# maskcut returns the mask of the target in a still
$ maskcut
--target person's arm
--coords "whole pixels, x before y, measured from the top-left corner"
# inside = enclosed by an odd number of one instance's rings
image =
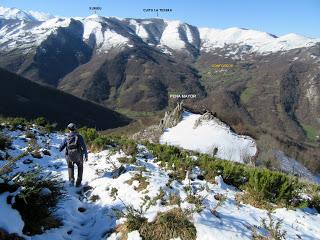
[[[63,151],[67,144],[67,139],[65,138],[59,147],[59,150],[60,152]]]
[[[82,151],[82,154],[84,154],[86,160],[88,160],[88,156],[87,149],[83,138],[80,134],[79,136],[79,140]]]

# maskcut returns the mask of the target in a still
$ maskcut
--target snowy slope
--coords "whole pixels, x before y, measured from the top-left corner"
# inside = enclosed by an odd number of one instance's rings
[[[320,178],[318,178],[304,166],[299,162],[296,159],[289,157],[283,152],[279,150],[277,150],[273,152],[278,161],[280,165],[280,169],[285,172],[307,179],[312,182],[319,183],[320,183]]]
[[[199,195],[205,197],[204,208],[200,213],[194,212],[191,220],[196,227],[198,240],[252,239],[252,228],[261,225],[261,218],[267,218],[267,210],[258,209],[243,203],[237,204],[235,198],[240,192],[233,187],[225,184],[221,177],[216,177],[214,184],[200,180],[191,181],[187,179],[181,182],[174,180],[169,188],[167,184],[169,179],[168,172],[161,168],[146,148],[140,144],[137,163],[125,165],[126,172],[116,178],[111,178],[111,170],[120,165],[118,158],[126,155],[122,152],[112,152],[107,150],[89,155],[89,161],[84,164],[84,182],[93,188],[84,194],[78,193],[76,188],[70,187],[66,182],[64,186],[67,196],[60,201],[57,213],[63,220],[63,227],[49,230],[43,234],[30,237],[22,235],[23,222],[17,211],[12,209],[6,202],[7,193],[0,194],[0,228],[4,228],[10,232],[18,233],[28,240],[54,240],[73,239],[82,240],[86,239],[95,240],[105,239],[104,234],[111,231],[117,225],[124,222],[124,218],[116,219],[112,208],[121,210],[125,205],[132,205],[138,210],[148,195],[151,199],[157,196],[161,187],[164,191],[167,198],[170,193],[176,193],[181,197],[182,201],[181,205],[182,209],[191,209],[195,206],[185,201],[187,194],[185,190],[188,185]],[[281,208],[275,210],[271,215],[277,219],[284,219],[280,229],[287,232],[287,239],[319,239],[320,231],[317,224],[320,220],[320,215],[311,209],[297,210],[290,210]],[[28,171],[40,166],[44,168],[46,172],[57,173],[61,174],[62,181],[67,181],[67,169],[64,155],[56,150],[64,135],[55,133],[48,136],[41,136],[37,133],[37,143],[44,147],[43,143],[49,143],[49,149],[52,155],[37,159],[27,156],[17,162],[13,172],[8,175],[12,176],[23,171]],[[4,132],[12,137],[15,150],[9,150],[10,155],[16,156],[27,147],[27,143],[21,139],[26,135],[20,131],[10,132],[6,130]],[[144,207],[144,215],[151,222],[158,212],[163,212],[175,207],[177,205],[162,205],[160,199],[148,208]],[[149,184],[145,190],[138,192],[134,187],[139,183],[135,180],[131,186],[126,181],[139,172],[140,166],[144,166],[143,176],[147,177]],[[218,202],[215,197],[216,194],[223,194],[226,198],[222,205],[217,208],[218,217],[211,213],[210,209],[217,206]],[[136,240],[140,237],[138,231],[129,234],[130,238]],[[120,239],[120,233],[113,233],[108,239]],[[118,189],[118,193],[114,198],[110,194],[112,188]],[[27,164],[22,163],[26,158],[31,159],[33,163]],[[99,196],[97,201],[90,200],[92,196]],[[85,208],[86,212],[78,212],[79,207]],[[0,160],[0,167],[6,162]],[[257,229],[263,233],[264,229]]]
[[[105,18],[100,17],[97,15],[92,15],[88,17],[82,20],[82,21],[84,28],[83,37],[84,41],[89,42],[90,37],[94,37],[94,41],[95,39],[94,45],[99,52],[103,51],[107,52],[109,50],[113,48],[120,48],[129,44],[130,40],[126,37],[125,37],[118,33],[113,29],[108,24],[104,19]]]
[[[256,144],[252,138],[245,136],[241,136],[233,133],[229,127],[218,120],[218,119],[207,121],[196,127],[195,126],[196,121],[202,116],[199,114],[193,114],[188,112],[184,112],[182,121],[179,124],[172,128],[167,129],[160,138],[160,142],[181,147],[187,149],[197,151],[204,153],[213,154],[214,148],[218,149],[216,156],[219,158],[239,162],[244,162],[256,154],[257,149]]]
[[[31,50],[38,46],[52,34],[56,32],[58,28],[62,27],[65,28],[69,26],[71,20],[66,18],[52,18],[48,20],[41,22],[25,22],[27,21],[10,22],[10,24],[2,26],[0,29],[0,50],[8,51],[17,49],[18,48],[22,49],[24,53],[28,53]]]
[[[320,39],[314,39],[308,38],[295,34],[289,34],[279,37],[263,32],[252,30],[243,29],[237,28],[230,28],[223,30],[218,29],[200,28],[200,35],[202,42],[202,50],[208,52],[217,48],[221,48],[228,44],[245,45],[252,47],[251,52],[265,53],[272,52],[285,51],[296,48],[309,47],[320,41]]]

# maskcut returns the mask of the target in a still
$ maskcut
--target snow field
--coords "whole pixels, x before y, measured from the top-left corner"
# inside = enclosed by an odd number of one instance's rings
[[[196,122],[201,116],[200,114],[193,114],[185,111],[182,115],[182,121],[174,127],[166,130],[160,138],[160,143],[178,146],[190,150],[198,151],[202,153],[213,154],[214,148],[218,149],[216,156],[221,159],[230,160],[243,163],[256,154],[257,150],[256,143],[252,138],[245,136],[241,136],[234,133],[231,130],[228,126],[217,120],[204,121],[201,125],[194,127]]]

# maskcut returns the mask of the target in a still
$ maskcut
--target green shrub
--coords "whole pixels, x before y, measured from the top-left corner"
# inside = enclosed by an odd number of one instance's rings
[[[34,133],[30,131],[27,131],[25,135],[27,137],[25,138],[36,139],[36,137]]]
[[[85,141],[89,144],[91,143],[99,136],[97,131],[95,130],[97,129],[84,127],[79,129],[78,130],[78,131],[83,137]]]
[[[55,209],[58,201],[62,195],[61,191],[62,187],[61,182],[57,176],[50,175],[44,176],[39,169],[38,171],[25,173],[18,178],[15,183],[22,187],[22,191],[15,197],[15,201],[12,207],[18,210],[25,224],[23,229],[23,233],[27,235],[33,235],[42,233],[46,230],[51,228],[55,228],[61,226],[61,221],[54,216]],[[47,194],[44,194],[42,191],[47,188]]]
[[[56,131],[57,124],[55,123],[52,124],[48,123],[43,127],[43,129],[46,133],[50,133],[54,132],[55,129]]]
[[[48,123],[48,122],[44,117],[40,117],[33,120],[33,121],[35,125],[45,127]]]
[[[9,118],[7,119],[10,125],[12,126],[13,130],[15,130],[19,127],[18,126],[24,127],[29,124],[27,120],[26,119],[17,117],[18,118]]]
[[[320,192],[317,192],[313,193],[310,200],[309,199],[309,203],[308,206],[310,207],[314,207],[320,214]]]
[[[132,156],[136,155],[137,151],[137,145],[135,141],[129,139],[123,138],[119,138],[114,140],[118,146],[118,148],[123,150],[126,155],[130,155]]]
[[[98,135],[98,137],[94,139],[91,143],[92,147],[96,149],[96,150],[100,150],[100,151],[107,148],[107,146],[112,144],[113,142],[109,137],[102,135]]]
[[[296,178],[290,177],[282,173],[269,171],[270,170],[257,168],[249,170],[249,175],[248,182],[245,184],[244,189],[249,192],[253,195],[260,195],[264,199],[276,204],[283,203],[286,205],[290,205],[291,201],[297,198],[299,186]]]

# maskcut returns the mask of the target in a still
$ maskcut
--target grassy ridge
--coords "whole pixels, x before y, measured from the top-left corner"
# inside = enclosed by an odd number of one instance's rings
[[[213,182],[216,176],[221,175],[225,182],[238,188],[245,191],[254,201],[262,203],[266,202],[277,206],[296,207],[314,207],[320,211],[320,203],[318,200],[320,197],[320,186],[304,182],[293,176],[280,172],[274,171],[264,168],[248,166],[248,165],[218,159],[205,154],[201,154],[185,150],[172,146],[142,142],[150,150],[153,155],[160,163],[162,167],[172,170],[171,177],[177,180],[183,180],[186,176],[186,172],[197,166],[203,171],[203,176],[208,182]],[[107,148],[111,146],[115,146],[120,149],[124,149],[126,153],[134,156],[136,153],[136,142],[127,138],[104,135],[99,134],[95,129],[85,128],[80,130],[80,132],[91,147],[99,150]],[[310,199],[305,199],[301,198],[301,192],[309,194]],[[198,160],[194,160],[192,156],[196,156]]]

